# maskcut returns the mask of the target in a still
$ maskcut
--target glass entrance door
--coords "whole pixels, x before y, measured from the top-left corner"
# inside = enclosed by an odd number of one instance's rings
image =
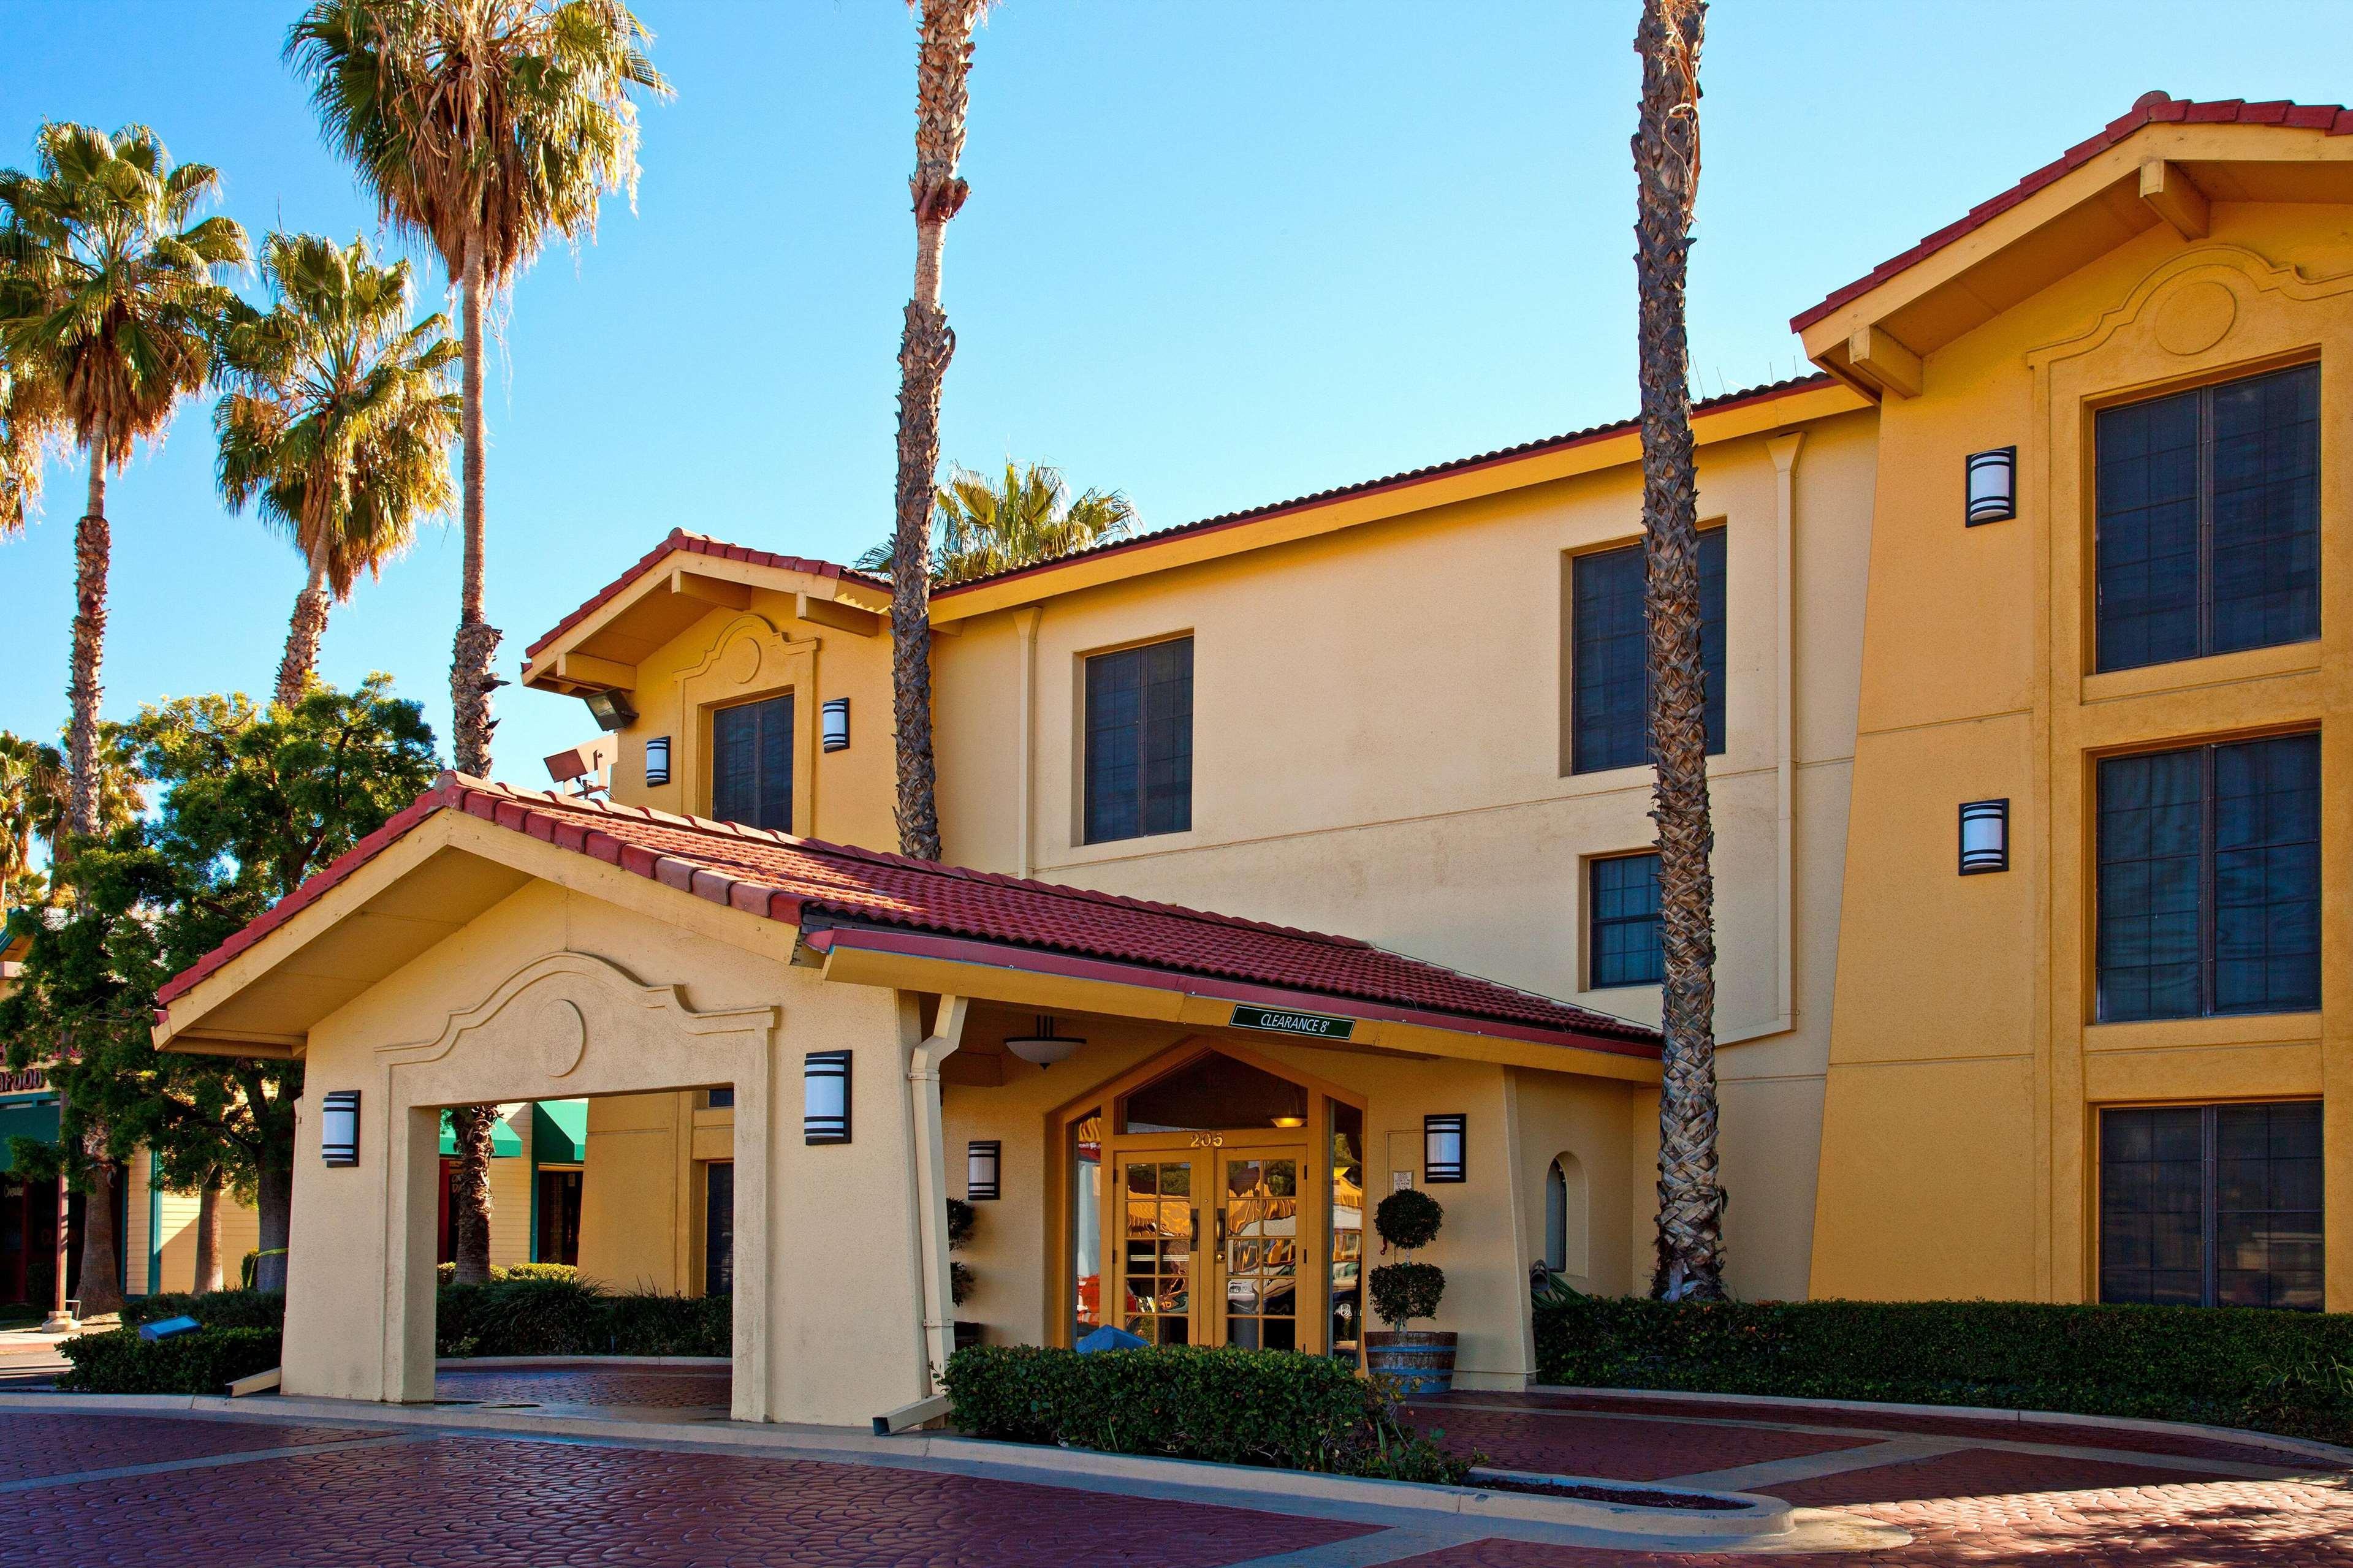
[[[1170,1345],[1205,1342],[1194,1329],[1199,1211],[1194,1191],[1194,1165],[1191,1160],[1143,1156],[1119,1161],[1117,1222],[1123,1232],[1116,1249],[1123,1302],[1120,1326],[1154,1345]]]
[[[1219,1160],[1217,1226],[1219,1297],[1223,1330],[1210,1342],[1247,1348],[1299,1349],[1300,1174],[1304,1164],[1304,1148],[1277,1152],[1221,1152]]]

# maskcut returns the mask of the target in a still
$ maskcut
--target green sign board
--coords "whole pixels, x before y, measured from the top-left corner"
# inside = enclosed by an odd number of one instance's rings
[[[1352,1037],[1354,1019],[1245,1005],[1237,1005],[1232,1012],[1232,1026],[1317,1038],[1345,1040]]]

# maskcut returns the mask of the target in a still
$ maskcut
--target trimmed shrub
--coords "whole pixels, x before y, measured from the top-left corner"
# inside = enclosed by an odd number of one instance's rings
[[[1537,1300],[1535,1325],[1540,1378],[1546,1384],[1988,1406],[2240,1426],[2342,1443],[2353,1440],[2353,1317],[2244,1309],[1983,1302],[1673,1303],[1559,1293]]]
[[[154,1342],[143,1341],[134,1327],[64,1340],[59,1350],[73,1365],[58,1381],[59,1388],[98,1394],[219,1395],[233,1380],[279,1366],[280,1360],[280,1333],[273,1328],[207,1328]]]
[[[1445,1273],[1436,1265],[1409,1262],[1378,1267],[1370,1271],[1368,1280],[1372,1303],[1376,1315],[1394,1331],[1400,1330],[1412,1320],[1434,1318],[1440,1305],[1446,1284]]]
[[[724,1296],[689,1298],[649,1292],[615,1293],[571,1276],[529,1277],[513,1275],[481,1285],[444,1285],[438,1293],[437,1352],[452,1356],[520,1356],[575,1354],[723,1356],[732,1354],[732,1300]]]
[[[125,1299],[120,1318],[127,1328],[184,1315],[194,1318],[206,1329],[266,1329],[275,1331],[282,1328],[285,1308],[284,1292],[241,1289],[202,1293],[164,1293]]]
[[[1474,1461],[1448,1455],[1434,1439],[1402,1427],[1390,1393],[1341,1361],[1285,1352],[1166,1347],[1092,1353],[1030,1346],[976,1346],[955,1351],[944,1371],[954,1424],[971,1436],[1222,1463],[1440,1481],[1458,1481]]]
[[[578,1279],[579,1272],[575,1266],[549,1262],[525,1262],[508,1266],[502,1270],[493,1269],[493,1277],[519,1279]]]

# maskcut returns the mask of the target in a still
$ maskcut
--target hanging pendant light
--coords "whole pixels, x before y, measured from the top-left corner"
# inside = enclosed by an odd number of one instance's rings
[[[1049,1014],[1036,1016],[1035,1035],[1010,1037],[1005,1042],[1007,1049],[1019,1058],[1043,1068],[1069,1059],[1084,1042],[1083,1038],[1060,1037],[1056,1034],[1054,1019]]]

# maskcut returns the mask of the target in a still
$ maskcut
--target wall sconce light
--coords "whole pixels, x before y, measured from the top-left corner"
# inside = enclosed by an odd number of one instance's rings
[[[321,1120],[322,1157],[328,1166],[351,1167],[359,1164],[359,1111],[361,1094],[358,1090],[328,1091],[322,1098]]]
[[[2017,449],[2015,445],[1969,455],[1966,460],[1966,525],[1973,527],[1987,522],[2013,519],[2016,515],[2016,469]]]
[[[2008,798],[1961,804],[1959,810],[1958,874],[1965,876],[2008,870],[2007,836],[2009,803]]]
[[[805,1100],[804,1133],[807,1145],[845,1144],[850,1142],[850,1051],[809,1052],[805,1058]]]
[[[972,1141],[967,1145],[967,1201],[995,1201],[1000,1198],[1001,1145],[1000,1141]]]
[[[670,779],[670,737],[650,737],[645,743],[644,766],[644,784],[649,786],[667,785]]]
[[[824,700],[822,707],[822,750],[827,752],[840,752],[849,747],[849,699],[844,696]]]
[[[582,700],[600,729],[607,731],[616,731],[623,729],[635,721],[638,715],[627,693],[619,690],[604,690],[586,695]]]
[[[1427,1114],[1424,1119],[1424,1181],[1428,1184],[1459,1184],[1466,1181],[1465,1144],[1467,1118],[1463,1113]]]
[[[1040,1015],[1036,1017],[1036,1033],[1032,1036],[1010,1037],[1005,1043],[1008,1050],[1019,1058],[1044,1068],[1067,1059],[1085,1042],[1083,1038],[1058,1037],[1052,1016]]]

